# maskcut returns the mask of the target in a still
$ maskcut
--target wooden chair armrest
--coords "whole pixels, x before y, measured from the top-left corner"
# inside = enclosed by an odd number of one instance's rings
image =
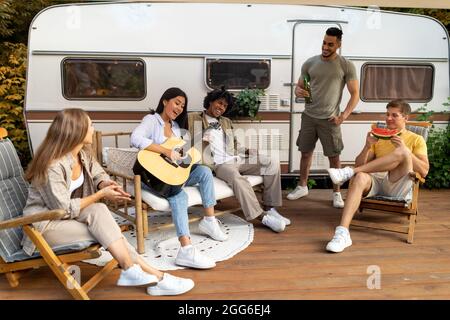
[[[420,183],[424,183],[425,181],[425,180],[419,173],[415,172],[410,172],[410,177],[414,179],[415,181],[419,181]]]
[[[31,224],[37,222],[49,220],[59,220],[63,218],[66,214],[65,210],[59,209],[54,210],[42,212],[28,216],[2,221],[0,223],[0,230],[18,227]]]
[[[117,136],[130,135],[132,134],[131,130],[130,132],[109,132],[105,133],[101,132],[101,136],[104,137]]]

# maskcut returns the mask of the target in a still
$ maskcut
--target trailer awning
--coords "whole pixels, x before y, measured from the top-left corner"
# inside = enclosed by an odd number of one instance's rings
[[[366,7],[370,6],[387,7],[419,8],[425,8],[450,9],[450,0],[430,0],[426,1],[408,0],[339,0],[319,0],[315,1],[301,0],[221,0],[159,0],[156,2],[184,2],[227,3],[239,3],[258,4],[256,3],[265,4],[298,4],[321,5],[351,6],[359,6]]]

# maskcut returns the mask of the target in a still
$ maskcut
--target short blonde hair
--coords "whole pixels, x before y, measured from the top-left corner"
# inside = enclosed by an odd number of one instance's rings
[[[391,108],[398,108],[400,109],[402,114],[405,116],[409,115],[411,112],[411,106],[405,101],[400,99],[396,99],[391,101],[387,104],[386,109]]]

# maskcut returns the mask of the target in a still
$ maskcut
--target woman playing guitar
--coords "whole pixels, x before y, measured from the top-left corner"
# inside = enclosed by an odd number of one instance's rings
[[[177,150],[165,148],[162,144],[169,138],[181,138],[181,131],[188,129],[187,115],[188,97],[180,88],[169,88],[163,94],[155,111],[151,111],[134,130],[131,136],[131,142],[132,146],[164,155],[175,162],[183,156]],[[188,196],[182,189],[180,193],[166,197],[172,210],[172,216],[181,247],[174,262],[178,265],[201,269],[207,269],[215,267],[215,261],[203,254],[196,248],[192,246],[189,229],[188,214]],[[225,241],[227,237],[220,227],[219,223],[214,214],[214,207],[216,203],[212,171],[208,167],[201,165],[194,165],[185,184],[187,186],[198,185],[201,194],[205,215],[199,225],[199,229],[216,241]],[[151,192],[153,191],[143,183],[141,187]]]

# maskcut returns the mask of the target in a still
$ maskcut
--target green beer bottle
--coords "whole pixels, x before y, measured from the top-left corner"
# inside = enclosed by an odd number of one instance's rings
[[[312,103],[312,98],[310,82],[309,76],[305,75],[303,81],[304,79],[304,90],[307,90],[309,94],[309,97],[304,97],[305,99],[305,103],[308,104]]]

